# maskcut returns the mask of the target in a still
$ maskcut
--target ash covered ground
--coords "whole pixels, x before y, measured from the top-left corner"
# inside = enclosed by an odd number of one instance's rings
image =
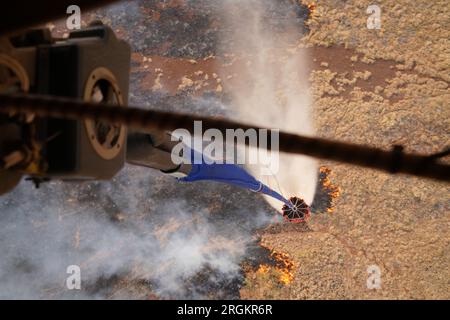
[[[259,230],[281,220],[278,213],[259,196],[249,191],[215,183],[202,182],[191,184],[178,182],[173,178],[149,169],[127,166],[113,181],[74,183],[49,182],[35,190],[28,181],[23,181],[16,190],[2,198],[0,205],[1,221],[6,226],[0,233],[3,256],[0,267],[1,298],[148,298],[152,299],[185,298],[237,299],[245,282],[245,272],[257,270],[261,264],[277,268],[280,263],[270,249],[261,246]],[[143,57],[179,59],[173,68],[175,72],[187,72],[186,68],[221,52],[217,38],[232,31],[221,28],[218,1],[171,2],[137,1],[124,3],[86,14],[83,18],[83,23],[99,19],[113,27],[118,36],[130,42],[133,51],[132,72],[130,76],[130,104],[151,108],[211,115],[229,116],[232,112],[226,105],[232,101],[226,93],[205,89],[199,95],[194,88],[172,92],[163,86],[155,88],[154,80],[149,81],[149,74],[157,76],[164,63],[154,63],[151,70],[144,65]],[[285,15],[291,15],[296,19],[299,37],[304,31],[305,7],[284,1],[268,3],[271,7],[268,28],[282,31]],[[66,270],[69,265],[79,265],[82,273],[82,289],[70,291],[65,289]],[[49,24],[55,35],[64,35],[64,22]],[[326,205],[330,205],[331,197],[324,188],[321,193]],[[232,40],[221,40],[220,46],[232,45]],[[211,80],[218,81],[211,73]]]
[[[448,185],[403,176],[393,177],[383,173],[329,162],[321,162],[327,169],[317,173],[316,195],[312,204],[314,214],[308,225],[275,224],[276,210],[255,194],[232,187],[206,182],[186,186],[155,171],[128,166],[112,181],[75,184],[51,182],[36,190],[24,180],[15,191],[1,199],[0,264],[0,298],[140,298],[144,299],[179,298],[272,298],[295,299],[326,298],[449,298],[450,258]],[[448,78],[448,6],[445,1],[399,1],[394,4],[383,4],[382,30],[367,30],[365,10],[371,1],[318,1],[312,13],[297,2],[285,0],[265,0],[269,15],[264,19],[265,27],[287,39],[292,45],[285,49],[288,55],[305,54],[314,99],[314,120],[319,136],[373,145],[386,148],[395,143],[405,144],[407,150],[428,153],[440,151],[448,144],[449,97]],[[233,117],[231,92],[239,83],[240,75],[253,68],[237,52],[241,47],[222,19],[217,1],[134,1],[83,14],[83,24],[98,18],[112,26],[120,37],[130,42],[133,50],[130,80],[130,104],[154,108]],[[81,265],[83,290],[68,291],[65,287],[66,269],[70,264]],[[293,276],[287,284],[279,281],[281,267],[270,250],[287,253],[295,268],[288,270]],[[366,284],[370,264],[381,268],[381,289],[369,290]],[[64,35],[64,22],[54,22],[54,34]],[[296,21],[294,29],[285,21]]]

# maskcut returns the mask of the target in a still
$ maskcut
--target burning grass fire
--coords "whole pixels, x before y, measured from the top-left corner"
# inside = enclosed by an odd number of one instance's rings
[[[277,286],[289,286],[295,278],[297,267],[296,263],[289,254],[270,247],[259,238],[249,245],[246,251],[246,256],[244,260],[241,264],[241,276],[237,278],[220,283],[216,288],[210,287],[211,291],[217,291],[219,287],[224,291],[222,295],[229,298],[241,298],[244,281],[249,281],[253,282],[252,287],[259,282],[267,282],[272,285]],[[330,176],[332,170],[325,166],[321,166],[319,172],[319,177],[316,188],[316,194],[311,208],[301,198],[293,197],[289,199],[294,205],[297,210],[292,209],[286,205],[283,208],[283,213],[284,221],[290,222],[295,224],[273,224],[266,229],[267,232],[278,232],[279,228],[287,227],[298,228],[298,226],[307,226],[311,214],[330,213],[334,211],[334,202],[340,193],[340,188],[332,183]],[[203,276],[194,278],[190,284],[194,287],[201,287],[208,286],[207,282],[203,272]]]
[[[341,191],[340,187],[333,184],[330,179],[331,169],[325,166],[321,166],[319,170],[319,183],[317,184],[315,196],[313,203],[311,205],[311,212],[315,214],[316,213],[323,213],[321,212],[333,213],[335,208],[335,201],[339,196]]]
[[[316,4],[314,3],[309,3],[307,6],[307,7],[309,11],[309,16],[312,16],[313,15],[315,10],[316,10]]]
[[[329,175],[332,171],[330,169],[324,166],[323,166],[321,167],[320,168],[320,176],[324,178],[323,179],[321,178],[322,185],[324,190],[328,193],[331,199],[330,205],[327,209],[327,213],[332,213],[334,210],[334,199],[336,199],[340,194],[340,188],[332,184]]]
[[[271,248],[260,242],[254,244],[257,245],[251,251],[253,258],[249,257],[249,259],[242,264],[242,269],[246,274],[248,279],[257,281],[261,280],[270,282],[277,286],[282,286],[289,285],[293,280],[295,276],[296,265],[288,254]]]
[[[334,211],[334,205],[335,199],[340,195],[340,188],[332,183],[330,176],[332,171],[328,167],[322,166],[319,171],[319,177],[316,189],[315,197],[311,207],[307,206],[302,199],[295,197],[288,199],[301,210],[296,212],[287,206],[283,207],[283,212],[285,221],[292,222],[300,222],[297,224],[276,224],[272,225],[265,230],[270,233],[278,233],[283,228],[295,228],[295,230],[307,230],[308,219],[312,214],[331,213]],[[266,281],[283,286],[288,285],[294,280],[297,266],[289,254],[276,250],[259,241],[260,242],[254,244],[259,248],[249,253],[254,257],[250,260],[253,262],[250,267],[244,263],[243,270],[252,283],[251,288],[258,287],[258,281],[264,282]],[[306,229],[298,229],[298,227],[306,227]]]
[[[58,252],[60,242],[52,240],[55,224],[67,231],[71,240],[73,223],[78,225],[72,252],[66,252],[70,244],[63,243],[61,255],[70,255],[82,261],[86,290],[75,296],[62,290],[49,279],[42,278],[36,292],[31,292],[29,296],[39,296],[41,287],[57,288],[46,295],[82,298],[89,297],[123,298],[134,297],[156,299],[178,298],[239,299],[249,276],[262,279],[277,287],[292,286],[297,270],[297,262],[287,253],[269,247],[256,236],[262,228],[291,228],[302,231],[312,214],[333,212],[333,201],[339,194],[339,189],[332,184],[329,177],[331,171],[324,166],[320,169],[315,198],[310,208],[302,198],[310,199],[304,194],[289,199],[295,207],[283,206],[283,220],[267,202],[251,193],[239,192],[226,186],[212,186],[200,194],[197,187],[174,184],[166,177],[131,167],[109,184],[92,183],[72,187],[56,184],[47,185],[32,197],[27,191],[17,190],[22,198],[26,196],[32,206],[46,200],[39,217],[44,223],[29,230],[34,237],[33,244],[48,243],[53,245],[52,250]],[[133,43],[134,55],[143,58],[132,62],[131,80],[133,87],[130,103],[172,107],[171,111],[189,111],[222,116],[223,102],[232,96],[224,85],[224,94],[214,89],[221,79],[208,64],[209,58],[228,59],[225,55],[221,57],[221,41],[233,52],[232,41],[236,27],[227,29],[223,18],[213,15],[220,2],[175,2],[171,5],[160,5],[151,1],[140,1],[132,7],[136,15],[130,16],[115,13],[127,11],[118,7],[89,14],[92,19],[109,21],[120,37]],[[315,4],[306,5],[289,0],[280,0],[275,12],[268,10],[264,20],[270,32],[291,32],[289,21],[293,9],[296,13],[295,37],[307,32],[305,22],[315,10]],[[192,73],[212,82],[213,91],[204,95],[204,103],[199,105],[197,100],[189,98],[189,91],[174,95],[158,92],[148,76],[153,76],[153,67],[163,86],[168,86],[169,78],[178,79],[178,75]],[[30,211],[26,204],[12,198],[0,206],[0,211],[8,211],[10,215],[16,215],[17,206],[24,212]],[[95,224],[86,215],[81,217],[70,214],[58,217],[59,212],[73,212],[95,212]],[[267,75],[253,65],[251,69],[257,79]],[[276,221],[294,222],[298,224],[276,223],[269,226],[272,213],[277,216]],[[34,252],[40,252],[41,247],[28,253],[29,260],[37,259]],[[176,67],[170,68],[162,62],[174,61]],[[244,75],[228,75],[235,80]],[[315,168],[309,172],[314,176],[318,173]],[[250,13],[259,8],[248,7]],[[155,95],[148,95],[150,89],[155,91]],[[138,34],[127,30],[141,30]],[[53,271],[55,265],[45,267]],[[187,58],[190,63],[181,65]]]
[[[295,268],[295,264],[290,258],[288,254],[281,252],[279,252],[273,249],[268,249],[271,251],[270,258],[274,261],[275,265],[273,266],[266,264],[260,265],[257,271],[256,270],[257,274],[264,274],[268,273],[272,269],[274,269],[278,276],[278,280],[281,284],[286,285],[292,282],[294,278]]]

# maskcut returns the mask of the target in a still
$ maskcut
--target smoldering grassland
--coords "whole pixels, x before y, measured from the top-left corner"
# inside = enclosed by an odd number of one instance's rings
[[[53,182],[42,185],[40,189],[34,189],[30,183],[24,181],[11,193],[0,199],[0,249],[2,256],[0,263],[0,297],[8,299],[35,298],[138,298],[154,294],[159,298],[205,298],[209,293],[201,287],[219,287],[217,283],[234,285],[233,281],[241,279],[240,264],[245,257],[247,249],[253,242],[251,231],[267,223],[272,209],[261,199],[248,192],[237,192],[233,188],[217,184],[201,183],[195,185],[183,184],[152,170],[128,167],[110,182],[69,183]],[[70,290],[66,289],[67,269],[68,265],[78,265],[81,269],[81,290]],[[239,288],[225,289],[221,292],[217,289],[216,297],[237,298]],[[199,282],[191,281],[207,269],[209,276]],[[126,283],[118,284],[118,278],[127,278]],[[141,289],[144,283],[144,294],[136,292]],[[249,210],[241,210],[243,205]]]

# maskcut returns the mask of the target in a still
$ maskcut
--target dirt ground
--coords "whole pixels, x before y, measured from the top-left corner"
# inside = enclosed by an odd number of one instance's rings
[[[317,1],[313,15],[309,22],[310,33],[296,48],[297,53],[307,53],[314,100],[315,123],[319,136],[387,148],[395,144],[403,144],[408,151],[426,153],[438,152],[449,144],[450,109],[447,104],[450,98],[449,83],[449,4],[444,1],[402,1],[381,3],[381,30],[370,30],[366,28],[367,15],[365,11],[371,1]],[[247,274],[246,287],[241,289],[241,298],[320,299],[374,299],[381,298],[404,299],[448,299],[450,295],[450,246],[449,185],[405,176],[395,176],[343,164],[320,162],[332,170],[331,180],[342,189],[333,214],[315,216],[310,220],[308,231],[286,225],[263,234],[263,244],[288,254],[296,265],[293,282],[282,287],[274,280],[277,276],[259,272]],[[194,95],[201,95],[208,90],[226,93],[229,86],[237,85],[240,72],[245,72],[245,61],[235,58],[228,69],[223,67],[223,58],[214,56],[195,60],[150,55],[146,58],[137,53],[132,56],[137,61],[144,61],[138,68],[151,69],[142,84],[153,83],[175,94],[182,85],[181,78],[189,79],[188,86],[192,86]],[[367,288],[368,267],[373,265],[380,267],[381,289]],[[230,71],[224,74],[211,75],[224,69]]]
[[[306,54],[314,102],[314,120],[318,136],[387,148],[400,143],[410,152],[431,153],[440,151],[450,144],[450,88],[450,6],[448,1],[378,1],[381,11],[381,30],[370,30],[366,28],[368,0],[320,0],[315,3],[312,15],[308,22],[309,32],[288,54]],[[279,284],[276,273],[249,271],[239,294],[244,299],[450,299],[450,189],[448,184],[406,176],[393,176],[379,172],[332,162],[320,161],[331,170],[330,179],[340,190],[333,212],[313,216],[306,226],[283,224],[269,227],[260,231],[263,245],[287,254],[294,265],[292,280],[287,284]],[[197,98],[209,92],[223,99],[231,87],[239,85],[239,74],[246,71],[246,61],[238,56],[211,54],[209,43],[210,33],[192,34],[194,45],[182,46],[176,40],[154,45],[158,50],[151,49],[139,38],[128,39],[130,33],[145,32],[137,27],[126,30],[118,22],[115,31],[134,44],[132,59],[132,104],[142,103],[141,92],[163,92],[173,95],[182,92]],[[179,1],[166,1],[164,5],[156,5],[159,10],[145,9],[153,21],[164,21],[164,11],[177,7]],[[369,267],[376,265],[380,271],[380,288],[368,289]],[[161,33],[150,41],[166,39]],[[184,47],[182,53],[173,47]]]
[[[311,33],[305,44],[319,50],[319,54],[312,54],[312,58],[327,68],[314,67],[312,71],[316,127],[320,136],[374,145],[386,148],[393,144],[402,144],[410,151],[426,153],[437,152],[449,144],[450,94],[448,86],[450,57],[449,34],[450,22],[448,18],[450,7],[446,1],[410,1],[382,2],[382,29],[377,31],[365,28],[366,16],[364,12],[371,1],[318,1],[314,20],[310,23]],[[299,232],[287,228],[277,233],[266,233],[263,238],[264,243],[277,249],[289,253],[298,266],[294,280],[290,285],[280,288],[274,286],[269,289],[263,275],[251,278],[247,287],[241,291],[242,298],[337,299],[448,299],[450,295],[450,246],[449,185],[405,176],[395,176],[342,164],[323,162],[332,169],[332,180],[341,187],[334,214],[316,216],[310,222],[311,232]],[[380,267],[381,288],[369,290],[366,283],[369,276],[367,269],[371,264]],[[347,84],[343,80],[356,71],[368,74],[367,78],[359,78],[355,84]],[[344,46],[352,53],[347,55],[337,46]]]

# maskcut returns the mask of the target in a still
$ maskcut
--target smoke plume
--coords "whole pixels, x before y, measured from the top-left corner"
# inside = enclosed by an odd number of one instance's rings
[[[12,192],[0,198],[0,298],[12,299],[31,298],[55,299],[110,298],[238,298],[242,279],[241,262],[257,247],[254,231],[270,222],[275,212],[261,197],[250,191],[212,182],[197,182],[193,184],[183,184],[154,170],[127,166],[111,181],[74,183],[51,181],[36,189],[25,180]],[[233,106],[239,117],[256,124],[306,134],[312,134],[311,107],[300,57],[285,50],[289,39],[282,38],[271,28],[280,20],[269,18],[273,10],[286,10],[287,26],[296,22],[287,12],[291,9],[278,4],[271,8],[270,1],[235,1],[239,14],[235,15],[232,1],[188,1],[199,8],[203,6],[218,8],[216,15],[224,13],[228,37],[221,38],[223,46],[240,52],[251,64],[248,73],[240,74],[242,85],[232,88]],[[159,6],[155,1],[134,1],[117,4],[93,15],[123,32],[135,51],[142,52],[157,50],[166,40],[175,38],[180,42],[185,41],[184,36],[177,38],[179,28],[184,28],[186,36],[197,29],[194,23],[174,23],[166,18],[148,22],[148,14],[139,14],[141,6]],[[314,162],[307,158],[280,155],[280,172],[275,175],[285,195],[298,195],[311,203],[317,171]],[[174,110],[190,111],[204,114],[223,114],[222,105],[213,99],[203,103],[177,96],[168,98]],[[131,75],[130,103],[148,105],[157,108],[159,100],[166,99],[141,89],[135,82],[143,75],[136,73]],[[70,290],[66,287],[67,267],[75,264],[81,269],[81,290]],[[189,52],[206,48],[211,51],[214,46],[200,43],[195,47],[190,43],[185,46]],[[178,21],[178,15],[170,15],[174,10],[169,8],[163,13]],[[286,36],[299,34],[292,29],[282,33]],[[158,28],[158,23],[166,24],[166,28]],[[213,33],[204,39],[213,38]],[[281,207],[279,201],[274,206]]]
[[[25,180],[13,192],[2,197],[0,203],[0,253],[0,298],[8,299],[37,298],[147,298],[150,292],[161,298],[206,298],[210,292],[203,292],[207,284],[214,289],[215,298],[233,298],[219,290],[227,290],[226,286],[242,277],[239,265],[252,241],[251,231],[267,223],[269,210],[249,193],[244,195],[231,188],[216,184],[183,185],[170,177],[163,177],[157,172],[143,168],[128,167],[110,182],[72,184],[68,183],[52,182],[35,189]],[[78,265],[81,270],[81,290],[68,290],[66,284],[68,265]],[[187,286],[191,279],[203,273],[205,281]],[[254,213],[249,215],[234,203],[243,203]],[[219,200],[223,193],[232,195],[229,200]]]

